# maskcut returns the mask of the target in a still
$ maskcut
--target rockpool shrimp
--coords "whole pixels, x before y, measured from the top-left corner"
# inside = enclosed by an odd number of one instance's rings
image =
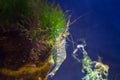
[[[66,44],[66,37],[69,35],[68,30],[69,25],[70,21],[69,19],[68,21],[65,29],[56,40],[56,44],[53,49],[53,55],[52,55],[54,60],[55,66],[54,64],[55,67],[49,72],[48,76],[52,76],[51,77],[55,75],[55,74],[60,67],[62,63],[63,63],[66,58],[66,46],[65,48]]]
[[[70,22],[70,17],[72,16],[69,16],[69,18],[65,27],[64,31],[60,34],[58,38],[56,38],[56,44],[53,49],[53,56],[52,54],[54,61],[54,67],[48,74],[48,76],[52,76],[51,77],[55,75],[55,74],[58,70],[66,58],[67,54],[66,53],[66,38],[69,34],[68,30],[70,25],[71,25],[75,22],[83,16],[81,16],[79,17],[72,22]]]

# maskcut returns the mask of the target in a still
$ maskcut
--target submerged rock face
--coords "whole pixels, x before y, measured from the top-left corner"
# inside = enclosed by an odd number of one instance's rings
[[[5,0],[1,0],[0,3],[0,49],[0,80],[46,80],[46,76],[51,66],[51,63],[49,63],[49,57],[51,54],[51,50],[54,45],[55,45],[56,41],[56,37],[57,37],[63,32],[65,24],[66,24],[66,20],[62,11],[60,8],[52,3],[50,3],[48,4],[47,0],[17,0],[11,1],[9,0],[7,3]]]
[[[18,31],[8,31],[10,32],[0,33],[0,80],[36,80],[40,79],[45,80],[50,67],[50,63],[48,63],[48,59],[50,55],[51,48],[45,43],[35,41],[31,40],[30,40],[22,33]]]

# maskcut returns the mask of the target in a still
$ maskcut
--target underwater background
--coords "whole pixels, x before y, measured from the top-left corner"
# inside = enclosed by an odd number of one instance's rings
[[[55,0],[55,2],[59,4],[64,12],[65,11],[67,10],[70,11],[71,18],[71,22],[81,16],[81,18],[71,25],[69,30],[71,35],[69,36],[66,43],[67,57],[67,58],[58,71],[55,76],[47,80],[81,80],[81,79],[84,75],[81,71],[82,67],[81,63],[78,62],[71,56],[74,49],[73,45],[70,41],[71,37],[70,36],[72,36],[74,42],[76,42],[75,48],[77,44],[80,44],[80,40],[83,39],[85,40],[87,44],[86,49],[88,53],[88,54],[92,60],[97,60],[99,55],[101,58],[102,56],[102,62],[105,64],[109,65],[110,69],[109,70],[109,79],[107,80],[119,80],[120,74],[120,1],[118,0]],[[82,56],[80,52],[76,53],[78,54],[80,59],[82,58]]]

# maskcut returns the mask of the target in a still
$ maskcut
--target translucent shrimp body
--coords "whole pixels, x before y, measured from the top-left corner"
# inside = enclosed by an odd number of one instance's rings
[[[55,75],[55,74],[58,70],[66,58],[66,48],[65,50],[66,39],[60,40],[60,38],[57,38],[55,48],[56,50],[54,54],[53,55],[54,60],[55,64],[55,66],[52,70],[48,75],[48,76],[52,76],[51,77]]]

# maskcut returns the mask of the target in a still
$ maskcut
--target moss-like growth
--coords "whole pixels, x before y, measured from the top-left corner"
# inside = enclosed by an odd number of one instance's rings
[[[64,15],[62,11],[59,6],[54,5],[56,4],[51,4],[46,2],[46,3],[43,4],[43,3],[36,4],[35,6],[39,7],[35,9],[38,10],[36,16],[37,14],[37,19],[38,23],[36,29],[35,27],[34,31],[33,36],[32,34],[33,39],[38,40],[42,40],[43,42],[43,40],[47,41],[50,45],[53,45],[56,39],[60,34],[61,33],[62,33],[65,27],[64,27],[66,23],[66,21],[64,17]],[[32,33],[33,31],[33,30],[31,31]],[[44,37],[43,35],[44,33]]]
[[[84,57],[82,61],[83,68],[82,72],[83,70],[83,73],[86,73],[85,77],[82,78],[82,80],[108,80],[107,76],[108,78],[108,72],[109,66],[104,64],[100,61],[92,61],[89,57],[88,55],[84,55]]]
[[[86,43],[85,45],[85,41],[84,44],[77,45],[77,49],[75,49],[73,53],[73,57],[78,61],[80,62],[81,61],[77,58],[76,54],[76,50],[77,52],[79,48],[83,54],[82,65],[83,69],[82,67],[82,72],[86,74],[85,75],[82,79],[83,80],[108,80],[108,74],[109,66],[105,64],[103,64],[100,57],[99,56],[99,60],[97,61],[92,61],[90,57],[89,57],[87,52],[84,47],[85,47]]]

